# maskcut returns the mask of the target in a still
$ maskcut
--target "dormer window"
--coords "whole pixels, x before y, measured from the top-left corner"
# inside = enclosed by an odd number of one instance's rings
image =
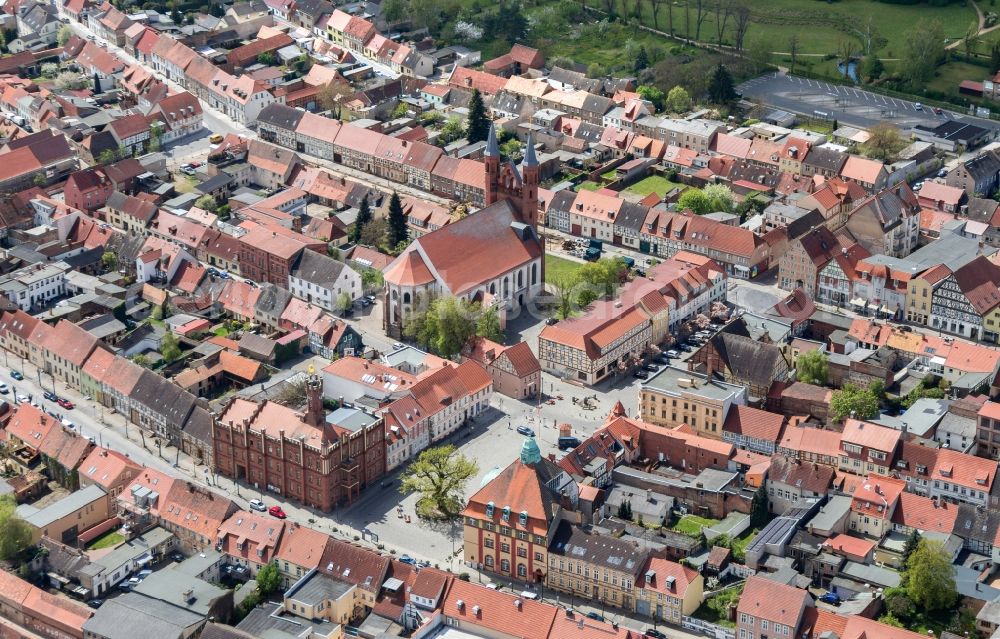
[[[505,506],[503,509],[502,514],[502,521],[509,521],[511,510],[509,506]]]
[[[490,501],[486,506],[486,517],[491,518],[494,516],[495,506],[494,502]]]
[[[519,515],[519,523],[522,527],[527,525],[528,515],[527,511],[521,511]]]

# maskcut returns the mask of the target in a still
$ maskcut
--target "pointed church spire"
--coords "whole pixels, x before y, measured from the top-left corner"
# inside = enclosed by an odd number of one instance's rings
[[[522,167],[531,167],[539,165],[535,152],[533,136],[533,133],[529,132],[527,138],[525,151],[522,163]]]
[[[500,155],[495,128],[495,124],[491,121],[489,130],[487,143],[485,152],[485,156],[490,157],[499,157]]]

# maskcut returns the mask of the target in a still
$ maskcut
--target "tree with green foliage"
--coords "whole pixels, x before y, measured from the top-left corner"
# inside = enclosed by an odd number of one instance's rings
[[[566,319],[572,315],[574,307],[574,292],[578,279],[570,276],[556,277],[552,282],[556,298],[556,315],[557,319]]]
[[[753,528],[761,529],[767,524],[770,518],[769,509],[769,498],[765,487],[762,482],[759,487],[755,492],[751,502],[750,525]]]
[[[459,453],[454,444],[425,449],[404,471],[401,477],[400,493],[417,492],[420,496],[417,509],[419,515],[449,519],[458,517],[464,497],[465,485],[479,470],[476,462]]]
[[[812,350],[799,355],[795,363],[796,379],[802,382],[822,386],[827,383],[829,368],[829,360],[825,353],[818,350]]]
[[[101,259],[101,263],[106,272],[114,269],[117,265],[117,254],[113,251],[105,251],[102,255]]]
[[[489,133],[490,123],[481,94],[477,89],[473,89],[469,103],[467,125],[465,129],[465,137],[470,144],[487,140]]]
[[[589,285],[598,296],[613,296],[616,290],[622,281],[622,277],[627,268],[623,258],[619,257],[603,258],[583,265],[578,272],[579,280]],[[582,302],[580,306],[586,306]]]
[[[276,60],[274,53],[269,51],[264,52],[259,54],[256,59],[258,63],[266,66],[270,66],[274,64]]]
[[[281,587],[282,579],[280,571],[275,563],[268,563],[259,569],[256,576],[257,586],[261,594],[265,597],[275,592]]]
[[[851,417],[861,420],[871,419],[879,415],[879,400],[870,389],[864,389],[849,383],[833,393],[830,404],[831,413],[836,421],[843,421]]]
[[[633,65],[633,72],[637,74],[646,69],[650,66],[650,61],[645,46],[640,46]]]
[[[899,628],[905,628],[904,624],[896,617],[892,613],[887,613],[878,618],[879,622],[888,626]]]
[[[619,505],[617,511],[617,517],[622,520],[631,521],[633,518],[633,514],[630,501],[624,499]]]
[[[215,212],[219,206],[213,195],[205,194],[197,199],[194,205],[197,207],[209,212]]]
[[[57,35],[57,42],[59,47],[65,46],[69,39],[73,37],[75,34],[72,28],[68,25],[64,25],[59,28]]]
[[[992,75],[1000,71],[1000,42],[995,42],[992,46],[990,52],[990,74]]]
[[[0,560],[9,561],[16,558],[32,545],[32,531],[31,526],[16,514],[16,501],[12,495],[0,495]]]
[[[502,343],[505,339],[505,335],[501,325],[499,315],[496,306],[492,306],[482,311],[477,320],[475,331],[476,335],[495,342]]]
[[[677,201],[677,211],[690,211],[696,215],[704,215],[711,212],[708,198],[701,189],[691,188],[685,190]]]
[[[735,197],[730,187],[724,184],[710,184],[703,187],[702,192],[708,200],[709,212],[724,212],[729,213],[734,209],[735,203]]]
[[[371,268],[366,268],[361,271],[362,286],[364,291],[368,292],[381,289],[383,285],[383,277],[381,271]]]
[[[502,158],[516,163],[522,158],[522,144],[516,137],[512,137],[499,145],[499,148]]]
[[[115,150],[111,149],[105,149],[99,153],[97,160],[99,164],[106,165],[112,163],[116,160],[116,154]]]
[[[153,120],[150,124],[150,139],[147,148],[149,152],[154,153],[158,152],[162,149],[163,129],[163,124],[158,120]]]
[[[393,24],[404,20],[408,13],[409,9],[407,0],[385,0],[382,4],[382,16],[389,25]]]
[[[927,612],[950,609],[958,599],[955,578],[955,569],[950,555],[940,540],[921,539],[916,548],[907,559],[903,580],[903,584],[908,595],[918,607]]]
[[[465,135],[465,127],[461,121],[457,116],[450,116],[441,129],[437,138],[438,142],[442,145],[446,145],[459,139]]]
[[[869,139],[860,146],[860,151],[867,157],[885,162],[892,162],[896,160],[898,155],[909,143],[898,128],[887,122],[881,122],[869,128]]]
[[[691,108],[691,98],[687,90],[683,87],[678,85],[671,88],[666,97],[665,104],[665,109],[672,113],[683,113],[687,111]]]
[[[40,187],[44,187],[47,183],[47,179],[44,172],[38,172],[33,176],[32,182],[35,186]]]
[[[655,86],[651,85],[641,85],[637,87],[636,92],[644,99],[650,102],[658,112],[666,108],[665,103],[666,97],[662,90]]]
[[[175,361],[180,358],[182,353],[177,340],[177,338],[169,331],[165,333],[161,342],[160,352],[163,357],[168,363]]]
[[[363,197],[359,205],[358,214],[356,218],[349,237],[350,241],[356,244],[361,241],[363,227],[372,221],[373,216],[367,192]]]
[[[145,355],[140,353],[135,355],[130,358],[132,362],[142,367],[147,369],[151,367],[152,363],[149,357]]]
[[[736,100],[737,96],[732,76],[725,65],[721,64],[716,67],[711,79],[708,90],[710,100],[715,104],[724,105],[730,104]]]
[[[361,228],[360,235],[360,244],[367,246],[382,248],[387,236],[388,230],[388,222],[383,218],[378,218],[372,220]]]
[[[334,304],[334,310],[342,315],[352,308],[353,302],[350,295],[346,292],[341,292],[336,298]]]
[[[448,358],[459,353],[463,345],[476,333],[477,313],[471,302],[461,298],[446,296],[433,299],[425,310],[416,309],[412,311],[404,325],[403,334],[423,347],[432,351],[442,357]]]
[[[905,34],[899,70],[902,77],[911,87],[921,86],[932,77],[937,67],[945,58],[945,36],[943,27],[940,21],[936,19],[921,19]]]
[[[409,232],[406,217],[403,210],[400,198],[397,192],[393,192],[389,203],[387,219],[388,221],[388,235],[387,240],[389,247],[397,247],[399,244],[407,242],[409,238]]]
[[[911,531],[905,542],[901,557],[902,562],[905,566],[909,558],[917,549],[922,538],[919,531],[915,528],[911,530]]]

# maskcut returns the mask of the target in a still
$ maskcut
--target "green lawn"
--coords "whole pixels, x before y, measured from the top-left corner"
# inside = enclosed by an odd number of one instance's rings
[[[213,334],[220,337],[228,337],[230,333],[228,329],[224,326],[220,326],[213,330]]]
[[[645,196],[655,191],[661,198],[670,191],[675,188],[685,188],[683,184],[673,182],[662,176],[658,175],[651,175],[631,185],[625,189],[626,192]]]
[[[759,531],[756,529],[750,529],[741,536],[733,540],[731,549],[735,557],[744,558],[746,549],[756,536]]]
[[[700,535],[703,528],[713,526],[719,523],[719,520],[710,519],[688,514],[683,516],[671,529],[675,531],[689,536],[696,537]]]
[[[888,42],[880,51],[881,57],[895,58],[901,55],[906,34],[922,18],[940,20],[946,39],[961,39],[970,24],[976,20],[975,9],[965,3],[954,3],[939,8],[923,3],[908,5],[869,0],[840,0],[836,2],[819,2],[815,0],[770,0],[750,3],[752,12],[751,23],[746,35],[747,41],[762,38],[769,42],[774,52],[787,52],[790,35],[798,34],[798,49],[801,54],[834,54],[844,39],[858,40],[853,30],[863,24],[868,16],[874,17],[880,34]],[[696,36],[696,0],[677,0],[673,5],[673,34]],[[700,30],[700,40],[707,43],[717,43],[716,17],[709,5]],[[669,14],[665,6],[659,11],[658,29],[669,32]],[[643,3],[642,20],[645,25],[655,27],[650,3]],[[733,20],[729,18],[723,43],[732,44]],[[585,0],[588,6],[603,10],[604,0]],[[685,20],[685,4],[690,4],[690,22]],[[621,0],[616,5],[616,11],[621,14]],[[984,7],[984,12],[992,9]]]
[[[92,550],[115,547],[125,541],[124,536],[117,530],[112,530],[93,541],[88,548]]]
[[[604,188],[602,184],[588,180],[583,182],[578,185],[577,190],[595,191]]]
[[[728,627],[735,627],[735,623],[729,620],[728,615],[728,610],[731,604],[738,603],[739,598],[743,590],[743,583],[720,592],[715,595],[704,600],[700,607],[694,612],[693,616],[700,619]]]
[[[961,81],[970,80],[980,82],[989,76],[989,69],[965,62],[951,61],[937,68],[935,75],[926,85],[927,90],[955,95],[959,95],[958,89]]]
[[[546,253],[544,259],[545,281],[551,283],[573,276],[584,264]]]

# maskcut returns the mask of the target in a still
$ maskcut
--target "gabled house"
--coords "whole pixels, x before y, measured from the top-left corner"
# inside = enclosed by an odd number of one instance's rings
[[[905,257],[917,248],[919,236],[920,207],[916,197],[906,184],[902,184],[878,192],[866,199],[859,202],[848,215],[845,226],[858,243],[872,254],[882,254],[892,257]]]

